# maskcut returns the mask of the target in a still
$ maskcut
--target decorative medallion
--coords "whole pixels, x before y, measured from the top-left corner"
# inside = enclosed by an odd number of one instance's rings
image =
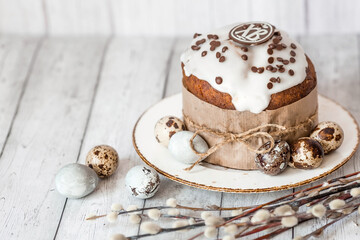
[[[241,44],[248,45],[257,45],[263,43],[267,41],[273,36],[275,28],[274,26],[268,23],[264,22],[246,22],[248,23],[243,23],[233,28],[229,33],[229,37],[234,41]]]

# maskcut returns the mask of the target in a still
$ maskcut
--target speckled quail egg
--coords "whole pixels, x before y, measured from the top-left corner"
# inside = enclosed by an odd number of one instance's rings
[[[299,138],[296,142],[292,144],[291,149],[291,158],[288,165],[291,167],[295,168],[304,169],[311,169],[316,168],[320,166],[323,160],[324,156],[324,152],[322,147],[320,143],[317,141],[309,137],[302,137],[304,138]]]
[[[290,159],[290,148],[289,144],[285,141],[276,141],[274,146],[273,149],[266,153],[262,154],[257,154],[255,158],[255,162],[258,168],[264,173],[270,175],[277,175],[286,169],[287,166]],[[259,150],[266,150],[270,148],[270,142],[268,142],[259,148]]]
[[[156,123],[154,130],[156,139],[160,144],[161,144],[166,147],[168,146],[170,138],[176,133],[182,131],[186,129],[185,125],[182,120],[176,117],[172,116],[166,116],[162,118]]]
[[[86,160],[86,165],[93,169],[97,174],[100,178],[108,177],[109,176],[113,174],[116,170],[118,166],[118,155],[115,149],[110,146],[106,145],[100,145],[92,148],[87,155]]]
[[[194,133],[189,131],[182,131],[173,135],[171,139],[170,140],[168,148],[173,157],[177,160],[183,163],[189,164],[193,164],[197,161],[198,157],[193,151],[191,148],[190,141]],[[204,153],[209,149],[207,144],[205,140],[201,137],[198,135],[194,138],[193,143],[193,145],[195,150],[200,153]]]
[[[344,133],[342,129],[337,123],[329,121],[325,121],[320,123],[315,127],[315,128],[311,134],[310,137],[316,140],[322,145],[324,152],[324,154],[327,154],[335,150],[340,147],[344,139]]]
[[[125,178],[125,183],[126,187],[132,195],[138,198],[143,199],[151,198],[158,190],[160,182],[160,180],[159,176],[156,171],[148,167],[143,166],[139,165],[134,167],[129,170]]]
[[[91,169],[87,166],[81,164],[73,163],[74,164],[69,164],[60,169],[55,178],[55,183],[57,191],[62,195],[69,198],[81,198],[89,194],[94,191],[98,184],[99,179],[96,173]]]

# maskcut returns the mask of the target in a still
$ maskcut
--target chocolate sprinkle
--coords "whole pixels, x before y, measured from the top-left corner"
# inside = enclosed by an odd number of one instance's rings
[[[219,38],[218,35],[209,34],[207,35],[208,39],[215,39],[215,40]]]
[[[290,46],[292,47],[290,48],[296,49],[297,48],[295,44],[293,43],[292,42]]]
[[[268,47],[267,52],[270,56],[271,55],[273,54],[273,50],[269,48]]]
[[[286,65],[290,64],[289,63],[289,60],[283,60],[283,64]]]
[[[271,71],[272,72],[274,73],[277,72],[277,68],[272,68]]]
[[[276,46],[276,50],[280,50],[279,51],[283,49],[283,46],[279,44]]]
[[[246,47],[241,47],[241,50],[245,52],[249,51],[248,50],[248,48]]]
[[[270,77],[270,82],[274,83],[278,82],[276,83],[280,83],[280,79],[278,76],[277,78],[273,77],[271,79]]]
[[[202,39],[197,41],[196,40],[196,45],[198,45],[202,44],[206,42],[206,39]]]
[[[285,68],[281,67],[280,69],[279,67],[279,72],[281,73],[285,72]]]
[[[203,57],[207,55],[207,51],[203,51],[201,54],[202,58]]]
[[[215,80],[217,84],[221,84],[223,80],[222,78],[218,76],[218,77],[215,78]]]
[[[222,49],[222,51],[223,53],[227,51],[228,49],[227,45],[226,47],[225,45]]]
[[[294,57],[295,55],[296,57],[296,54],[292,49],[290,52],[290,55]]]
[[[202,35],[203,34],[195,33],[193,37],[194,38],[195,38]]]
[[[273,57],[269,57],[268,59],[268,63],[272,64],[274,62],[274,58]]]
[[[266,70],[271,71],[273,68],[273,66],[269,65],[266,67]]]
[[[222,53],[218,52],[216,54],[216,58],[220,58],[221,54]]]
[[[279,37],[275,37],[273,40],[274,43],[277,44],[281,41],[281,38]]]
[[[296,59],[295,61],[295,58],[291,57],[290,60],[291,63],[295,63]]]
[[[192,44],[191,49],[196,51],[200,49],[200,47],[195,45],[193,45]]]
[[[222,55],[219,59],[219,62],[224,62],[225,61],[225,57],[223,56]]]
[[[252,65],[251,69],[255,74],[257,71],[257,67],[253,66]]]
[[[269,89],[272,89],[273,87],[273,85],[270,81],[267,85],[268,90]]]
[[[283,60],[283,58],[279,57],[275,58],[278,60],[276,61],[282,62]]]
[[[262,73],[264,72],[264,67],[261,67],[257,69],[257,72],[261,74]]]
[[[276,45],[272,43],[271,44],[270,43],[268,47],[272,49],[275,49],[276,47]]]
[[[288,72],[290,76],[293,76],[294,74],[294,72],[291,68]]]
[[[244,53],[241,57],[244,61],[248,60],[248,56],[245,54]]]

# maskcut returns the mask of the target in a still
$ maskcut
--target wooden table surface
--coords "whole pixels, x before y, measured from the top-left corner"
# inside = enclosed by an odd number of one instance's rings
[[[184,39],[105,37],[39,38],[0,36],[0,239],[106,239],[113,233],[119,232],[129,236],[139,233],[139,225],[131,224],[126,216],[122,216],[116,224],[110,224],[104,219],[85,221],[85,216],[91,213],[102,214],[108,212],[112,203],[135,204],[141,207],[161,205],[170,197],[174,197],[183,205],[202,206],[213,204],[221,206],[243,206],[266,202],[295,190],[260,194],[237,194],[213,192],[188,187],[162,177],[161,187],[156,196],[148,200],[140,200],[133,197],[124,189],[124,176],[131,167],[142,163],[133,148],[131,139],[133,126],[143,111],[163,98],[179,92],[181,88],[181,74],[179,56],[191,39]],[[297,38],[315,64],[318,75],[319,92],[344,105],[360,123],[360,36],[347,35],[343,36],[304,36]],[[108,144],[116,148],[120,157],[120,165],[115,175],[102,181],[94,193],[80,200],[67,199],[58,194],[54,188],[55,173],[63,166],[73,162],[84,163],[89,148],[99,144]],[[321,239],[358,239],[360,234],[358,215],[354,214],[326,230]],[[294,236],[309,233],[319,226],[320,220],[301,225],[281,235],[278,239],[290,239]],[[358,150],[354,157],[344,166],[327,178],[334,177],[360,170],[360,156]],[[187,232],[161,235],[152,239],[185,239],[201,230],[197,229]],[[170,223],[160,222],[166,227]],[[224,234],[220,231],[219,238]],[[217,212],[224,215],[229,213]]]

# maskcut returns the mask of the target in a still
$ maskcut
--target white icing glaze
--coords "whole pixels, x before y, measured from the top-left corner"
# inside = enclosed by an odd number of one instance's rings
[[[184,65],[184,69],[186,76],[193,75],[202,80],[206,81],[215,89],[221,92],[228,93],[232,98],[232,102],[236,109],[240,111],[249,111],[255,113],[259,113],[265,109],[269,105],[271,94],[277,93],[292,87],[304,81],[308,64],[302,47],[294,40],[290,38],[287,33],[278,29],[274,31],[280,31],[282,39],[280,43],[284,43],[287,47],[278,52],[275,48],[272,55],[267,54],[268,45],[272,43],[272,39],[262,44],[253,46],[246,46],[248,49],[247,53],[240,49],[240,45],[233,42],[228,36],[229,32],[237,23],[209,33],[218,35],[221,46],[216,48],[214,52],[210,50],[210,43],[214,39],[208,39],[206,33],[193,39],[191,46],[195,44],[197,40],[206,39],[206,42],[200,45],[200,50],[194,51],[190,47],[181,55],[181,61]],[[269,65],[275,67],[282,64],[285,69],[283,73],[278,72],[273,73],[267,70],[260,74],[251,71],[252,66],[265,68]],[[275,59],[278,57],[289,60],[291,56],[289,51],[294,51],[296,54],[295,58],[296,62],[285,65]],[[273,83],[273,89],[268,89],[267,85],[272,77],[280,77],[282,83]],[[224,62],[220,62],[216,55],[217,51],[226,58]],[[219,75],[223,80],[221,84],[217,84],[215,80]],[[249,59],[245,62],[240,56],[245,53]],[[268,64],[268,57],[274,57],[274,63]],[[228,50],[224,54],[222,51],[223,46],[228,46]],[[292,42],[296,45],[296,50],[289,47]],[[291,68],[294,72],[294,76],[290,76],[288,72]],[[203,51],[207,51],[206,56],[202,57],[201,55]]]

